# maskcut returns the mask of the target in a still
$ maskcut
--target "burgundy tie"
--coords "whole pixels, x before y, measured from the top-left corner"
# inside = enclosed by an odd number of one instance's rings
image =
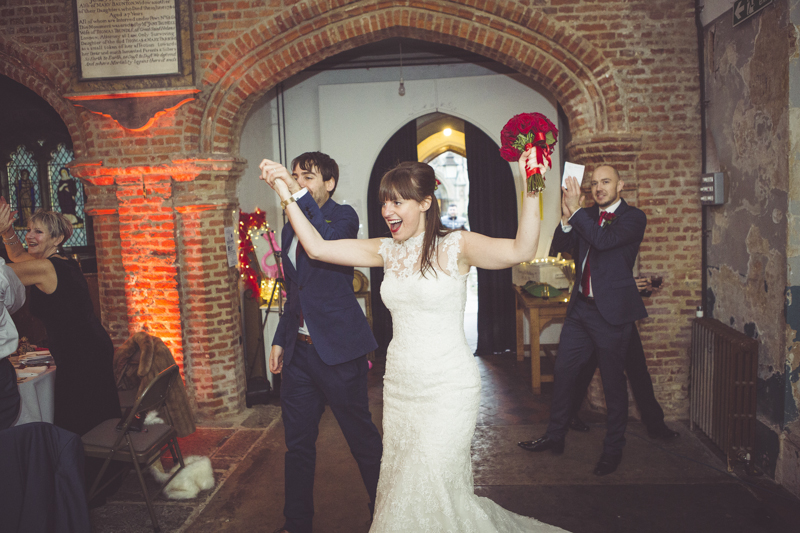
[[[581,281],[581,291],[585,296],[589,296],[590,288],[590,270],[588,252],[587,254]],[[606,218],[607,214],[606,211],[601,211],[599,216],[598,223],[599,226],[602,226],[603,222]]]

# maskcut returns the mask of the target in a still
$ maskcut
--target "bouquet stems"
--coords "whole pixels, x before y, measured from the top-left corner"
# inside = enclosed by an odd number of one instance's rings
[[[545,185],[544,180],[542,174],[538,173],[534,173],[527,177],[527,192],[534,192],[539,193],[545,189]]]

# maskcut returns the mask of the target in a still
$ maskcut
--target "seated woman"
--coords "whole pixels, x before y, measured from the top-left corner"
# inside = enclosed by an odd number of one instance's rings
[[[121,416],[119,401],[113,374],[113,343],[94,312],[87,284],[77,262],[64,253],[62,246],[72,235],[72,225],[62,214],[51,211],[37,211],[29,220],[29,230],[26,236],[27,252],[12,225],[16,214],[5,201],[0,200],[0,229],[9,259],[14,262],[9,265],[25,286],[33,286],[30,297],[31,312],[45,324],[48,340],[48,346],[57,367],[54,396],[55,404],[54,425],[82,435],[104,420]]]

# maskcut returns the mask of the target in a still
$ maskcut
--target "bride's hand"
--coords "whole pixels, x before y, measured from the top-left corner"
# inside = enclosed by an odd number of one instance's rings
[[[261,170],[260,179],[266,182],[274,191],[278,193],[279,197],[283,200],[287,199],[292,194],[287,183],[287,179],[294,181],[288,173],[287,169],[278,163],[264,159],[259,166]]]
[[[527,159],[535,149],[533,146],[532,148],[523,152],[520,157],[518,161],[519,170],[522,181],[522,186],[521,190],[527,191]],[[537,196],[537,192],[527,192],[526,196],[533,198]]]

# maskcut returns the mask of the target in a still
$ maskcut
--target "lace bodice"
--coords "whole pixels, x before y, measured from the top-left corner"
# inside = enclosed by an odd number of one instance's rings
[[[390,348],[393,358],[387,357],[387,375],[392,376],[395,371],[407,372],[407,367],[420,368],[416,358],[425,354],[425,365],[437,364],[448,365],[446,361],[456,345],[465,349],[458,351],[459,356],[469,355],[463,329],[463,316],[466,299],[466,275],[458,274],[458,255],[460,250],[461,232],[453,232],[441,239],[437,246],[436,261],[432,269],[422,275],[419,268],[423,234],[401,243],[386,239],[379,250],[385,262],[385,275],[381,288],[382,299],[392,314],[393,326],[393,339]]]
[[[384,269],[386,273],[390,273],[399,278],[404,279],[419,271],[422,248],[425,234],[423,233],[404,242],[395,242],[392,238],[383,239],[379,252],[384,259],[385,264]],[[437,260],[434,266],[438,272],[442,272],[453,277],[463,278],[467,275],[460,275],[458,271],[458,257],[461,247],[461,232],[451,232],[437,242]]]

